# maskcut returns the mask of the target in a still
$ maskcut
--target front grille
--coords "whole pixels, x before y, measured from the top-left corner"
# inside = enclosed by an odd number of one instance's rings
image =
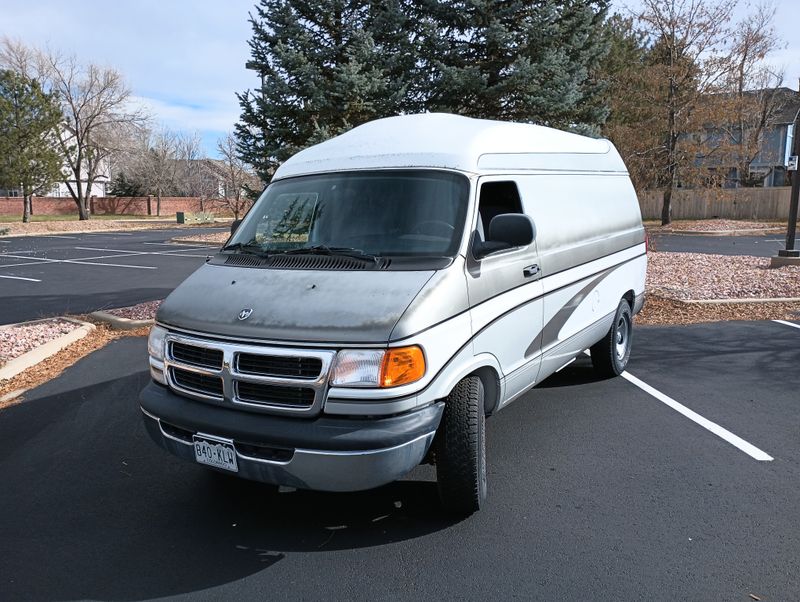
[[[240,353],[237,357],[237,369],[240,373],[257,375],[296,378],[305,378],[314,379],[318,377],[322,368],[322,359],[314,357],[296,357],[263,355]]]
[[[223,383],[220,377],[201,374],[187,370],[171,367],[171,376],[176,385],[183,388],[197,393],[219,397],[223,397]]]
[[[223,354],[222,350],[192,345],[173,341],[171,344],[171,354],[174,359],[190,365],[218,370],[222,368],[223,360]]]
[[[314,416],[322,410],[327,390],[327,375],[336,353],[332,350],[277,347],[190,337],[176,334],[169,334],[165,361],[170,386],[176,393],[202,401],[259,412],[299,416]]]
[[[315,389],[300,387],[289,387],[237,381],[236,386],[238,399],[245,402],[298,407],[309,407],[313,404],[315,396]]]

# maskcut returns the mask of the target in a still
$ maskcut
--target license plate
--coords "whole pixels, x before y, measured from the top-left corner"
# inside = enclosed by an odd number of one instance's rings
[[[225,470],[233,472],[238,472],[238,467],[235,449],[232,445],[227,443],[194,436],[194,447],[196,462]]]

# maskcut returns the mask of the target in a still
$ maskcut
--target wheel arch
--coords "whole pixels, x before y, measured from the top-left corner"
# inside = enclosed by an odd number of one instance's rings
[[[632,312],[633,312],[635,300],[635,293],[633,289],[629,289],[628,291],[623,294],[622,298],[626,300],[630,307]]]
[[[467,361],[459,365],[458,369],[450,370],[444,379],[440,382],[435,396],[440,399],[445,399],[462,379],[471,376],[478,376],[481,380],[484,390],[484,410],[487,415],[492,413],[499,407],[503,392],[502,372],[498,359],[491,353],[482,353],[471,357]]]

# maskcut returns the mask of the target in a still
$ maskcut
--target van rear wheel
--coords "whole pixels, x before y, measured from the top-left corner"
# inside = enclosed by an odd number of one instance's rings
[[[631,351],[633,329],[632,324],[632,313],[630,305],[626,299],[622,299],[618,307],[611,327],[607,334],[597,343],[590,348],[591,359],[595,371],[600,375],[606,377],[614,377],[620,375],[625,369],[629,360]]]
[[[469,515],[480,509],[486,500],[487,492],[485,437],[484,389],[480,378],[476,376],[465,377],[458,383],[446,400],[444,412],[437,434],[434,448],[439,496],[443,507],[447,512],[464,516]]]

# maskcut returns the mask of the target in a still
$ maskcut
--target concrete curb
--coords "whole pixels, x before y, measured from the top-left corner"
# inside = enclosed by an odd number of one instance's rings
[[[764,234],[780,234],[785,232],[785,228],[779,228],[760,229],[725,230],[707,231],[681,230],[659,230],[650,232],[653,234],[671,234],[689,236],[713,236],[717,237],[732,236],[748,236]]]
[[[4,395],[0,396],[0,408],[7,403],[16,399],[20,397],[24,394],[30,390],[27,388],[20,388],[12,391]]]
[[[800,302],[800,298],[743,298],[741,299],[721,299],[699,300],[676,300],[686,303],[693,304],[718,305],[747,303],[754,304],[783,303],[791,303]]]
[[[99,321],[109,324],[112,329],[117,330],[133,330],[154,324],[154,319],[142,320],[135,320],[117,316],[103,311],[96,311],[89,314],[89,316]]]
[[[94,324],[64,317],[59,317],[10,325],[6,327],[18,326],[22,324],[29,324],[56,319],[64,320],[78,324],[78,328],[60,337],[42,345],[6,363],[0,370],[0,381],[12,378],[27,369],[50,357],[71,344],[83,338],[96,328]]]
[[[173,238],[168,241],[175,244],[188,245],[197,245],[212,246],[217,243],[211,243],[210,241],[206,241],[197,239],[185,239]],[[224,243],[220,243],[220,249]]]
[[[184,227],[194,228],[215,227],[222,227],[217,225],[218,223],[225,224],[225,222],[216,222],[205,225],[184,225],[178,224],[173,221],[160,221],[156,220],[150,221],[125,220],[126,223],[133,223],[152,224],[153,226],[149,227],[145,226],[139,227],[99,229],[77,230],[60,230],[32,233],[20,233],[0,235],[0,239],[24,237],[57,236],[67,236],[73,234],[102,233],[153,230],[161,230]],[[0,229],[2,229],[2,224],[0,224]]]

